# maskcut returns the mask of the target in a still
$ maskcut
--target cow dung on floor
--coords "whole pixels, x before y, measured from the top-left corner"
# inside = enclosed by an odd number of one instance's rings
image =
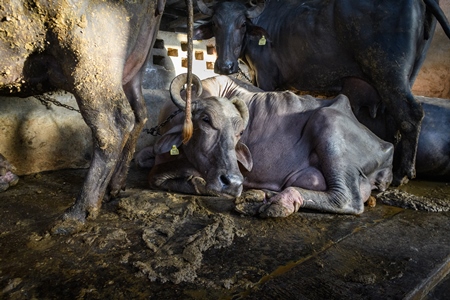
[[[211,248],[221,248],[230,246],[235,236],[245,236],[245,231],[238,228],[232,218],[228,215],[220,213],[211,213],[196,197],[186,196],[178,196],[174,194],[151,191],[131,191],[118,202],[118,215],[133,220],[138,220],[142,222],[142,239],[147,249],[131,256],[128,260],[141,272],[147,276],[150,280],[163,282],[170,281],[174,283],[187,282],[193,282],[198,277],[197,271],[202,265],[203,253]],[[208,202],[217,200],[212,198],[202,202]],[[214,285],[211,281],[208,286]]]
[[[450,253],[449,212],[434,213],[398,208],[381,203],[358,216],[327,214],[304,210],[283,219],[263,219],[255,217],[245,217],[235,211],[233,201],[225,198],[201,197],[148,190],[146,186],[147,171],[132,167],[128,179],[128,188],[118,199],[105,203],[97,219],[91,220],[78,232],[68,236],[53,236],[47,232],[59,215],[72,203],[87,170],[66,170],[22,176],[18,184],[0,195],[0,298],[21,299],[81,298],[86,299],[273,299],[281,295],[286,299],[303,298],[315,299],[324,298],[344,299],[357,295],[360,299],[403,298],[429,279],[429,275],[447,264]],[[440,183],[426,189],[427,194],[432,191],[440,198],[450,203],[450,184]],[[433,292],[436,296],[447,294],[450,280],[444,275],[436,281],[442,281]]]

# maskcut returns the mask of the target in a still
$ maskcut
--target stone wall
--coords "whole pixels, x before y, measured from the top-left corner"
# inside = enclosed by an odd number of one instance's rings
[[[68,168],[79,168],[88,167],[91,156],[91,137],[90,130],[84,122],[79,113],[62,108],[52,106],[48,109],[35,98],[31,97],[26,99],[12,98],[0,98],[0,151],[17,169],[18,175],[40,172],[41,171]],[[52,95],[62,103],[77,107],[73,95],[59,93]]]

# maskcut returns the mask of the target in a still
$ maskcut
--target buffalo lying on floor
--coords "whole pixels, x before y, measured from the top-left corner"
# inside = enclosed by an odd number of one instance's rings
[[[373,189],[386,190],[392,179],[393,145],[383,141],[356,120],[352,112],[347,98],[341,95],[332,100],[318,100],[310,96],[302,97],[289,92],[263,92],[255,87],[245,88],[225,75],[203,80],[203,92],[192,104],[194,131],[192,139],[182,146],[182,133],[183,117],[177,116],[163,127],[162,136],[154,146],[140,152],[136,159],[141,162],[153,156],[155,160],[149,176],[150,185],[155,188],[185,193],[240,196],[242,188],[271,190],[262,194],[262,198],[271,197],[259,212],[265,216],[286,216],[296,211],[301,207],[336,213],[360,214]],[[183,76],[179,76],[171,84],[171,94],[177,106],[183,109],[180,93],[181,86],[178,82],[185,82]],[[169,102],[162,108],[161,121],[177,109]],[[171,155],[174,148],[179,152]],[[242,165],[239,171],[238,162]]]
[[[0,2],[0,95],[25,97],[59,89],[72,93],[75,97],[84,119],[92,131],[94,143],[93,155],[89,171],[75,203],[64,215],[64,220],[75,220],[83,222],[87,216],[95,217],[105,195],[114,196],[124,187],[129,164],[133,154],[137,138],[147,119],[146,109],[141,90],[142,68],[154,43],[166,0],[116,1],[48,1],[40,0],[32,1],[12,0]]]
[[[394,185],[405,183],[408,178],[415,178],[415,159],[423,111],[420,105],[414,98],[410,89],[421,66],[434,33],[437,18],[446,33],[450,38],[450,28],[447,20],[436,0],[419,0],[355,1],[351,0],[313,1],[282,0],[278,1],[265,1],[265,6],[254,6],[249,9],[239,1],[219,1],[210,9],[200,0],[198,0],[199,8],[205,14],[212,16],[211,21],[198,27],[194,39],[205,39],[215,36],[218,57],[215,64],[215,72],[221,74],[229,74],[238,72],[238,58],[242,59],[254,73],[253,83],[265,90],[270,90],[290,88],[318,92],[339,92],[349,77],[355,77],[363,80],[373,86],[393,120],[387,139],[396,145],[394,161]]]

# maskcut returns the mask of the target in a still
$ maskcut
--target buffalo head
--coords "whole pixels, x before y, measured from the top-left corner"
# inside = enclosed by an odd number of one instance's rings
[[[214,69],[215,73],[226,75],[238,72],[238,60],[241,56],[248,40],[254,40],[259,41],[263,36],[267,41],[268,37],[267,33],[263,28],[253,25],[252,20],[260,15],[264,7],[263,3],[258,5],[254,4],[249,8],[239,2],[220,1],[211,8],[207,7],[201,0],[198,0],[198,7],[203,14],[211,16],[211,20],[207,23],[199,26],[194,30],[194,40],[207,39],[215,37],[216,43],[217,58]]]
[[[155,145],[155,152],[160,153],[168,152],[173,145],[181,147],[183,159],[187,159],[192,166],[206,183],[205,189],[202,193],[213,195],[224,195],[239,196],[243,187],[243,177],[239,169],[238,160],[248,171],[253,167],[250,153],[247,147],[239,142],[241,136],[248,122],[249,116],[248,109],[244,102],[237,98],[230,99],[217,97],[198,97],[201,93],[201,80],[194,74],[192,83],[197,86],[197,96],[192,101],[192,120],[194,128],[193,136],[186,144],[182,144],[182,124],[177,125],[168,130]],[[172,81],[170,89],[172,100],[176,106],[183,110],[185,109],[185,103],[180,92],[186,80],[186,74],[181,74]]]

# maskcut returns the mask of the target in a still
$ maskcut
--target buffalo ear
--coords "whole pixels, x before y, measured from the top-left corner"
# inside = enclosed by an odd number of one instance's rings
[[[251,171],[253,167],[253,163],[252,156],[250,151],[246,145],[240,142],[238,142],[236,146],[236,154],[238,162],[240,162],[245,169],[250,172]]]
[[[247,24],[247,28],[246,32],[250,40],[255,40],[259,41],[263,36],[265,37],[266,41],[270,42],[269,34],[268,34],[266,30],[261,27],[251,24]]]
[[[214,33],[212,27],[213,27],[211,22],[207,22],[209,23],[203,24],[195,28],[193,32],[193,40],[205,40],[214,37]]]
[[[154,154],[157,155],[169,152],[174,144],[176,147],[180,147],[182,143],[182,130],[183,126],[181,125],[177,125],[162,135],[160,139],[155,143],[154,148]]]

